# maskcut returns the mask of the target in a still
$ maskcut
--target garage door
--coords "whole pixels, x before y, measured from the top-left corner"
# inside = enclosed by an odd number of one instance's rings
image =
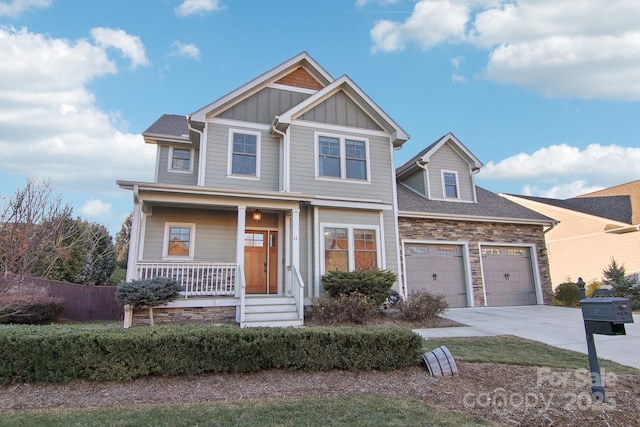
[[[532,265],[529,248],[521,247],[507,247],[485,246],[482,249],[482,255],[484,282],[488,306],[532,305],[537,303],[532,270]]]
[[[444,295],[450,307],[465,307],[467,303],[463,259],[461,246],[457,245],[413,244],[405,244],[405,264],[407,276],[406,280],[408,292],[421,290],[436,294]]]

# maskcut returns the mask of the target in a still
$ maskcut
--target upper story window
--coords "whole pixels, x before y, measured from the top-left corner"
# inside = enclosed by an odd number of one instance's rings
[[[177,223],[165,223],[165,230],[164,241],[163,258],[178,258],[193,259],[194,251],[195,228],[195,224]]]
[[[185,149],[179,148],[169,147],[169,155],[168,170],[172,172],[193,172],[193,156],[194,150],[190,149]]]
[[[457,172],[453,172],[443,171],[442,174],[443,190],[445,198],[459,198],[458,185],[458,181]]]
[[[258,178],[260,175],[260,141],[261,143],[260,133],[256,132],[234,130],[230,129],[229,146],[228,175],[254,177]]]
[[[368,181],[369,177],[368,144],[368,140],[364,139],[362,140],[330,135],[322,135],[316,134],[317,148],[317,172],[316,176],[341,179]]]

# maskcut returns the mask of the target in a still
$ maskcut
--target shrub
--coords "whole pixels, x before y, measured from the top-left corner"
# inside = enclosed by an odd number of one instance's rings
[[[20,293],[6,292],[0,295],[0,323],[12,323],[35,324],[49,323],[57,319],[64,307],[64,299],[40,294],[28,294]]]
[[[555,305],[569,307],[577,306],[580,300],[580,294],[579,289],[576,283],[568,282],[564,282],[557,286],[554,292]]]
[[[611,287],[612,294],[618,297],[628,298],[633,309],[635,310],[640,309],[640,285],[635,277],[626,275],[624,264],[620,265],[613,258],[610,265],[603,271],[603,284],[612,286]]]
[[[349,323],[360,324],[364,324],[376,318],[379,314],[379,305],[370,298],[358,292],[355,292],[349,295],[342,294],[336,297],[330,297],[325,295],[315,299],[314,304],[309,310],[313,318],[319,322],[325,324]]]
[[[153,317],[153,307],[160,306],[165,304],[177,298],[182,288],[174,279],[168,278],[157,277],[151,279],[133,280],[129,282],[121,282],[117,285],[115,297],[118,302],[123,305],[129,305],[133,308],[149,308],[149,313],[150,325],[154,326]]]
[[[322,283],[324,288],[330,297],[337,297],[340,295],[349,295],[355,292],[358,292],[372,299],[379,306],[383,304],[387,299],[390,291],[397,277],[393,272],[384,270],[357,270],[349,272],[337,271],[333,271],[326,274],[322,277]]]
[[[0,328],[0,383],[41,382],[66,382],[80,378],[98,381],[123,381],[150,375],[195,375],[203,373],[248,372],[269,369],[287,369],[320,371],[333,369],[354,370],[367,369],[389,370],[419,364],[423,340],[419,335],[406,328],[240,328],[191,325],[125,329],[92,325],[56,325],[38,326],[13,325]]]
[[[406,300],[399,302],[397,305],[403,316],[408,320],[414,322],[423,322],[434,319],[445,311],[449,307],[444,296],[442,295],[436,295],[423,291],[413,291]]]
[[[599,282],[595,280],[592,280],[585,288],[585,296],[588,298],[592,298],[594,295],[596,290],[602,289],[601,288],[601,286]]]

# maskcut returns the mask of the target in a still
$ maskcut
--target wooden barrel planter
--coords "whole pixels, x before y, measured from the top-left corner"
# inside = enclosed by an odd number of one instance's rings
[[[459,375],[457,366],[455,360],[446,346],[442,346],[424,354],[423,359],[430,374],[435,377],[455,376]]]

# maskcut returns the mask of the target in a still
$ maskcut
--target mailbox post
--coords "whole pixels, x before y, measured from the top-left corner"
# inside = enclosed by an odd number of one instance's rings
[[[612,297],[608,298],[585,298],[580,301],[585,328],[592,384],[592,395],[598,400],[604,402],[606,398],[604,385],[602,381],[593,334],[614,335],[626,335],[625,323],[634,323],[630,302],[627,298]]]

